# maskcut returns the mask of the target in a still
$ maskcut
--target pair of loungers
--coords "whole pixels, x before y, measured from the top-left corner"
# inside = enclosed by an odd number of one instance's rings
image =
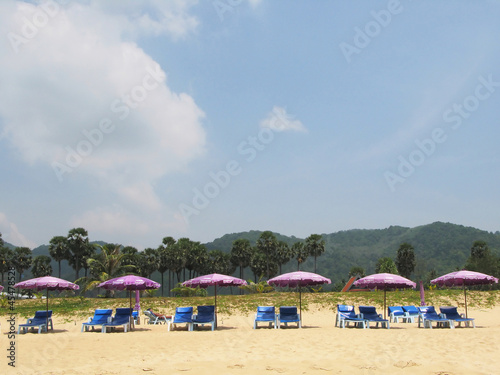
[[[114,316],[112,316],[113,310],[111,309],[96,309],[93,317],[90,317],[87,322],[82,323],[81,332],[88,331],[91,326],[92,330],[97,326],[101,326],[101,333],[106,333],[108,327],[112,330],[123,325],[124,333],[131,329],[131,318],[132,312],[130,308],[116,308],[116,312]]]
[[[416,318],[418,318],[420,313],[417,307],[413,306],[391,306],[387,308],[390,322],[394,322],[399,323],[399,319],[400,320],[405,323],[414,323]]]
[[[168,331],[180,325],[186,324],[188,331],[193,331],[195,327],[202,326],[206,324],[211,326],[212,332],[216,327],[216,321],[215,306],[211,305],[207,306],[197,306],[197,314],[194,314],[193,307],[177,307],[174,316],[167,322],[168,326]]]
[[[302,328],[300,314],[297,313],[297,306],[281,306],[277,315],[274,306],[260,306],[257,308],[257,312],[254,319],[254,329],[258,328],[258,323],[268,323],[269,327],[280,328],[282,323],[286,326],[291,323],[296,323],[298,328]]]
[[[335,326],[342,328],[348,327],[351,322],[355,327],[370,328],[370,323],[375,323],[377,328],[381,324],[381,327],[389,329],[390,327],[389,320],[385,319],[379,314],[377,312],[375,306],[358,306],[359,313],[357,315],[355,312],[354,306],[350,305],[342,305],[338,304],[337,307],[337,312]]]
[[[470,327],[471,323],[473,328],[475,328],[475,323],[473,318],[467,318],[462,314],[458,313],[457,307],[440,307],[440,314],[436,313],[434,306],[424,306],[418,307],[419,313],[419,317],[418,324],[419,328],[422,322],[424,328],[428,328],[432,329],[432,323],[436,323],[436,327],[448,327],[452,329],[455,328],[455,323],[456,321],[460,327],[462,321],[466,327]]]

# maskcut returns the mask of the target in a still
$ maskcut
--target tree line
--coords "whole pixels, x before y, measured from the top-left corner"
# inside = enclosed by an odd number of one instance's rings
[[[297,271],[309,257],[314,257],[314,272],[316,272],[317,258],[325,252],[325,242],[320,234],[312,234],[303,241],[298,241],[290,246],[286,243],[278,240],[271,231],[263,231],[253,247],[248,239],[235,239],[229,253],[216,249],[208,251],[203,244],[184,237],[176,240],[172,237],[165,237],[157,248],[146,248],[142,252],[134,247],[117,244],[101,244],[90,243],[87,231],[83,228],[70,229],[67,236],[54,236],[49,243],[49,256],[40,255],[33,258],[28,247],[17,247],[13,250],[5,247],[0,232],[0,270],[3,284],[5,273],[12,267],[16,269],[19,281],[25,271],[30,270],[34,277],[39,277],[53,274],[51,260],[57,262],[57,275],[61,278],[61,262],[66,260],[75,272],[75,281],[81,285],[84,292],[93,288],[101,282],[126,274],[131,273],[150,278],[154,272],[159,271],[161,278],[161,295],[165,295],[164,284],[165,278],[168,282],[167,292],[172,289],[173,285],[200,275],[215,273],[231,275],[236,274],[245,279],[245,269],[251,269],[255,283],[263,277],[268,279],[282,273],[282,266],[292,261],[296,263]]]

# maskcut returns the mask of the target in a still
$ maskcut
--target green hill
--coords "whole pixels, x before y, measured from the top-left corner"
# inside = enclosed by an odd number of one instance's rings
[[[367,274],[374,273],[377,260],[386,256],[395,259],[397,250],[402,242],[409,242],[415,249],[417,265],[412,280],[425,280],[432,269],[439,275],[453,271],[458,268],[462,268],[470,254],[470,249],[474,241],[481,240],[486,241],[494,254],[500,257],[500,232],[493,233],[470,227],[448,223],[436,222],[431,224],[410,228],[398,226],[393,226],[383,229],[356,229],[326,234],[322,234],[326,244],[326,251],[317,261],[317,272],[332,279],[332,283],[341,282],[347,280],[350,269],[355,266],[363,267]],[[218,249],[228,253],[231,249],[232,243],[237,239],[248,239],[254,246],[262,231],[252,231],[228,234],[205,244],[207,250]],[[67,261],[62,261],[62,277],[71,281],[74,277],[74,270],[69,266]],[[285,236],[275,232],[278,240],[283,241],[291,245],[296,242],[305,240],[292,236]],[[33,257],[40,255],[48,255],[48,245],[43,245],[33,249]],[[296,261],[292,260],[283,267],[283,272],[289,272],[297,269]],[[300,268],[306,271],[313,271],[313,259],[309,258]],[[53,274],[57,276],[57,263],[52,261]],[[159,272],[153,274],[154,280],[159,280]],[[31,273],[27,271],[23,278],[31,278]],[[250,271],[246,271],[247,276],[251,275]]]

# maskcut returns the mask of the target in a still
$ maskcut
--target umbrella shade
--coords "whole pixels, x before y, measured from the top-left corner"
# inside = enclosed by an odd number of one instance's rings
[[[247,285],[247,282],[245,280],[231,276],[215,273],[212,274],[204,275],[186,281],[182,283],[183,286],[192,287],[208,288],[210,286],[214,286],[215,292],[215,326],[217,326],[217,287],[224,286],[238,286]]]
[[[439,286],[446,286],[450,287],[455,286],[462,286],[464,291],[465,305],[466,317],[468,317],[467,306],[466,285],[485,285],[489,284],[498,283],[499,279],[489,275],[482,273],[472,271],[462,270],[446,274],[435,279],[431,280],[431,284],[435,284]]]
[[[18,283],[14,285],[14,288],[27,289],[31,289],[39,291],[42,290],[46,290],[46,300],[47,322],[46,327],[48,327],[48,290],[78,290],[80,286],[69,281],[54,277],[50,276],[41,277],[27,280]]]
[[[360,287],[366,287],[370,289],[374,289],[375,288],[384,290],[384,319],[386,316],[386,290],[393,288],[416,288],[416,283],[408,279],[398,275],[387,273],[380,273],[367,276],[358,280],[354,282],[354,285]]]
[[[301,287],[305,286],[309,286],[325,284],[331,284],[331,280],[327,278],[317,274],[308,272],[301,271],[297,271],[280,275],[271,279],[267,281],[269,285],[275,286],[286,287],[299,287],[299,305],[300,319],[302,318],[301,309]]]
[[[131,312],[132,314],[132,308],[131,291],[145,290],[150,289],[158,289],[161,285],[161,284],[152,280],[142,277],[134,275],[127,275],[108,280],[99,284],[98,287],[103,288],[109,290],[127,290],[129,293],[129,301]],[[131,321],[132,323],[132,315],[130,316]]]

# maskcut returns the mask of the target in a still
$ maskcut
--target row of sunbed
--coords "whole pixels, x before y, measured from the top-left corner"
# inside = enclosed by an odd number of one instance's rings
[[[384,319],[381,314],[378,314],[374,306],[358,306],[359,313],[355,312],[354,306],[338,304],[335,325],[344,328],[352,323],[355,327],[370,328],[370,324],[390,329],[390,322],[399,323],[400,318],[403,322],[414,322],[417,317],[419,328],[422,323],[424,328],[432,328],[432,324],[451,328],[455,328],[455,321],[459,324],[463,323],[467,327],[475,327],[474,318],[466,318],[463,314],[459,314],[456,307],[440,307],[439,315],[433,306],[416,307],[412,306],[392,306],[388,308],[389,319]],[[196,326],[210,325],[212,332],[216,327],[215,306],[198,306],[196,315],[192,307],[177,307],[174,316],[169,316],[155,313],[150,309],[144,311],[149,324],[168,324],[168,331],[180,324],[186,324],[189,331],[193,331]],[[112,309],[97,309],[92,317],[82,324],[81,332],[101,326],[101,332],[106,333],[108,328],[112,330],[123,325],[124,332],[130,329],[131,325],[138,320],[138,312],[133,311],[129,308],[117,308],[114,317]],[[301,319],[296,306],[281,306],[277,314],[274,306],[259,306],[255,315],[253,329],[258,328],[259,323],[267,323],[269,327],[278,328],[283,324],[286,326],[291,323],[295,323],[301,329]],[[38,327],[38,332],[47,331],[50,327],[53,331],[52,312],[43,310],[35,312],[35,317],[28,319],[27,324],[19,324],[18,335],[21,331],[25,332],[30,328]]]
[[[457,307],[440,307],[440,313],[438,314],[433,306],[423,306],[419,307],[411,306],[392,306],[388,308],[389,319],[384,319],[381,314],[377,314],[375,306],[358,306],[359,314],[355,313],[354,306],[344,305],[337,305],[336,326],[343,328],[352,324],[356,327],[370,328],[370,323],[376,323],[377,328],[380,322],[382,327],[390,329],[390,322],[394,322],[399,323],[400,318],[404,322],[409,322],[414,323],[416,317],[418,320],[418,327],[422,324],[424,328],[428,328],[432,329],[432,324],[435,323],[437,327],[444,327],[455,328],[456,321],[460,327],[462,322],[467,327],[475,327],[474,318],[465,318],[464,314],[459,314]]]

